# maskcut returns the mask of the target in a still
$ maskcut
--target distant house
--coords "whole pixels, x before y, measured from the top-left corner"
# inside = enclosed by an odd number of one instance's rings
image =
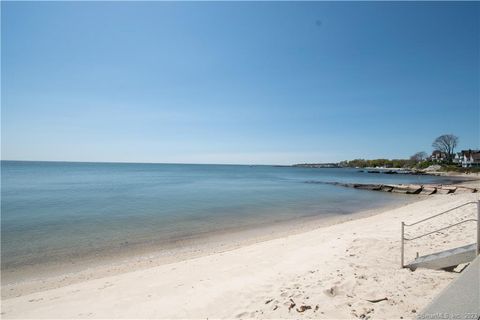
[[[455,155],[453,159],[453,163],[457,164],[457,165],[461,166],[462,160],[463,160],[463,156],[462,152],[459,152],[455,153]]]
[[[438,150],[434,150],[432,153],[431,157],[430,155],[430,160],[434,162],[441,162],[446,160],[447,158],[447,157],[446,153],[442,152]]]
[[[459,163],[462,167],[466,168],[471,167],[480,167],[480,150],[474,150],[468,149],[470,150],[462,150],[459,157]]]

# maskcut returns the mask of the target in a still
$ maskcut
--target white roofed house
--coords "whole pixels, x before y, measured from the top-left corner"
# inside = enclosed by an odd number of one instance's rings
[[[463,160],[463,156],[462,152],[457,152],[454,157],[452,161],[459,166],[461,166],[462,160]]]
[[[466,168],[471,167],[480,167],[480,150],[474,150],[468,149],[470,150],[462,150],[461,153],[460,160],[459,158],[462,167]]]

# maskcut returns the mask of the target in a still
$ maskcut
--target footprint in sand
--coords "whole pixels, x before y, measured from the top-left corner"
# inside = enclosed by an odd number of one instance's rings
[[[244,312],[239,314],[235,317],[238,318],[253,318],[255,316],[255,312]]]
[[[333,297],[337,295],[338,294],[338,290],[337,286],[334,286],[328,289],[324,290],[324,293],[328,296]]]
[[[93,313],[85,313],[87,314],[83,313],[78,314],[79,317],[85,317],[85,316],[89,317],[93,315]]]
[[[108,282],[106,283],[105,283],[103,287],[99,288],[98,289],[98,290],[102,290],[108,287],[114,286],[113,285],[113,284]]]

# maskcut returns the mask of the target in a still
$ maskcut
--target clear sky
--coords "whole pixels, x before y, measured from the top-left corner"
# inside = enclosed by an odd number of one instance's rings
[[[305,2],[301,3],[255,2],[142,2],[2,2],[1,42],[2,110],[2,159],[89,161],[287,164],[305,162],[326,162],[357,158],[403,158],[419,151],[432,152],[431,142],[442,133],[453,133],[460,138],[460,148],[479,148],[480,3],[414,2]]]

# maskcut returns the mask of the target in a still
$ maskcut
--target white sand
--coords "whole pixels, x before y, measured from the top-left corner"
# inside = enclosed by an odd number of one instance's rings
[[[400,268],[400,221],[412,222],[469,201],[479,200],[478,194],[433,195],[420,201],[375,215],[273,240],[266,241],[225,252],[83,282],[3,300],[2,318],[254,318],[408,318],[412,318],[419,311],[458,274],[449,272],[418,269],[414,272]],[[407,245],[407,262],[418,251],[423,254],[475,242],[475,226],[472,222],[446,232],[417,241],[417,246]],[[470,205],[418,228],[426,230],[463,217],[476,217],[476,206]],[[376,304],[366,299],[380,299],[389,298]],[[312,307],[303,312],[301,306]]]

